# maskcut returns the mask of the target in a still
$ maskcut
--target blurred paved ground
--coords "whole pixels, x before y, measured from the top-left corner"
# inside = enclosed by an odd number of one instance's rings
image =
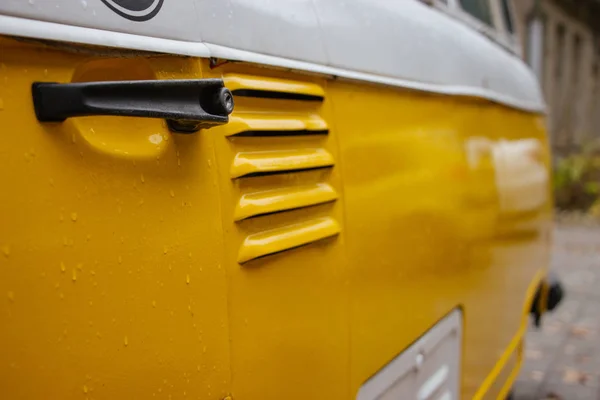
[[[600,226],[595,227],[569,224],[558,224],[555,233],[555,243],[552,266],[560,276],[566,288],[567,296],[555,312],[544,317],[542,329],[531,328],[527,336],[525,359],[521,374],[515,386],[515,400],[600,400]]]

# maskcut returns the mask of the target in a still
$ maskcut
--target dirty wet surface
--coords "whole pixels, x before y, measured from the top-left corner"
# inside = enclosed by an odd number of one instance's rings
[[[554,313],[544,316],[541,328],[537,329],[531,326],[526,339],[526,347],[522,369],[514,388],[514,400],[600,400],[600,225],[593,226],[580,224],[558,224],[555,230],[552,269],[558,273],[566,291],[566,297]]]

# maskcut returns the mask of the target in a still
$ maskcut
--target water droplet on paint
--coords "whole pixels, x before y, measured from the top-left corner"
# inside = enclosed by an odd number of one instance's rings
[[[157,145],[163,142],[163,136],[160,134],[157,133],[149,136],[149,141],[153,144]]]
[[[74,222],[76,222],[78,217],[76,212],[72,212],[74,213],[71,213],[71,220]]]
[[[128,342],[128,338],[126,335],[124,338],[124,345],[127,346],[128,346],[129,340]]]
[[[190,274],[186,275],[186,283],[189,284],[190,282],[190,276],[189,275]]]
[[[64,272],[66,271],[66,267],[64,263],[62,261],[60,264],[60,268],[61,272],[65,273]]]
[[[420,369],[424,361],[424,357],[422,353],[420,353],[416,356],[415,361],[415,367],[418,369]]]
[[[2,252],[4,255],[4,256],[8,258],[10,255],[10,247],[9,245],[5,245],[3,246],[2,247]]]

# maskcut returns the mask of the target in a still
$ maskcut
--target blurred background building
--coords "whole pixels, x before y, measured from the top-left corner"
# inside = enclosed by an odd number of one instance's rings
[[[600,0],[513,0],[512,4],[516,18],[517,29],[520,34],[522,54],[538,76],[547,102],[549,114],[548,124],[555,155],[562,156],[581,150],[581,147],[594,140],[600,139],[600,80],[599,72],[600,54]]]

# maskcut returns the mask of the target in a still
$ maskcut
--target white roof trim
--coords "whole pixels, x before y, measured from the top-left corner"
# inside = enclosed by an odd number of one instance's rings
[[[189,42],[177,40],[158,38],[144,36],[62,24],[0,15],[0,34],[11,35],[22,37],[75,43],[153,52],[167,53],[199,57],[211,57],[208,48],[202,43]]]
[[[526,111],[535,112],[544,112],[544,105],[536,102],[527,102],[487,89],[468,86],[439,84],[412,81],[377,75],[310,63],[271,56],[205,43],[210,53],[211,57],[262,64],[295,70],[311,72],[354,80],[364,81],[431,93],[482,98]]]
[[[273,56],[207,43],[158,38],[126,33],[122,33],[8,16],[0,16],[0,34],[102,46],[207,58],[211,57],[241,61],[321,74],[343,78],[393,86],[419,91],[441,94],[481,98],[526,111],[540,113],[545,111],[544,101],[527,101],[508,94],[478,86],[422,82],[336,67]]]

